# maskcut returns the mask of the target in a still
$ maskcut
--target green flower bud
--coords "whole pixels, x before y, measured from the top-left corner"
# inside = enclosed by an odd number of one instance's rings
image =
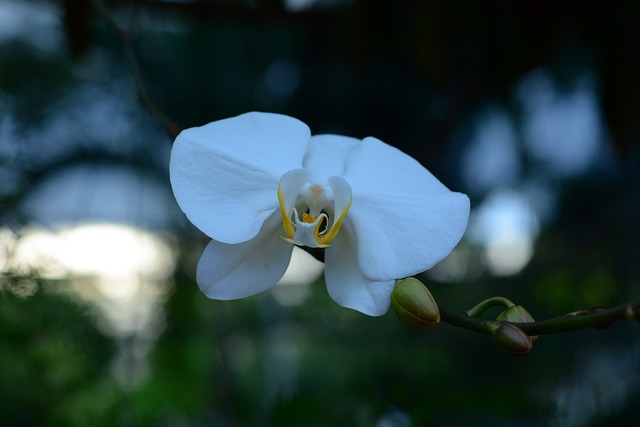
[[[415,328],[430,329],[437,325],[440,320],[440,314],[439,309],[434,299],[429,291],[423,283],[414,277],[410,277],[401,280],[397,280],[393,291],[391,295],[391,301],[395,311],[399,318],[406,324]]]
[[[530,323],[535,322],[534,318],[531,315],[525,308],[520,305],[512,306],[503,311],[497,318],[497,320],[502,321],[506,321],[516,323]],[[533,343],[539,336],[530,336]]]
[[[502,323],[496,330],[493,335],[495,345],[501,350],[509,354],[525,356],[531,351],[533,344],[531,338],[519,328],[509,323]]]

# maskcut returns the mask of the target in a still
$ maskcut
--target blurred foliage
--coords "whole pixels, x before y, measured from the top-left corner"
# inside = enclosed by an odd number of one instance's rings
[[[610,305],[638,295],[640,218],[640,79],[640,3],[632,0],[601,2],[505,1],[387,1],[319,2],[315,7],[291,14],[280,1],[193,1],[116,0],[105,2],[63,0],[26,2],[56,11],[63,44],[48,50],[24,37],[4,37],[0,46],[0,223],[17,227],[28,220],[22,204],[42,183],[74,164],[124,165],[168,184],[165,153],[170,145],[134,98],[140,82],[166,114],[185,128],[254,109],[281,112],[303,119],[316,133],[333,132],[359,136],[374,135],[412,154],[451,187],[464,191],[459,159],[465,149],[461,128],[482,105],[498,102],[517,120],[522,113],[513,101],[514,83],[541,65],[550,71],[559,90],[569,90],[578,75],[594,73],[615,164],[571,179],[556,179],[518,148],[527,174],[544,177],[555,194],[554,218],[544,225],[528,267],[513,277],[495,277],[482,268],[482,254],[467,241],[467,264],[477,274],[464,277],[460,283],[436,283],[423,276],[438,304],[465,309],[490,295],[501,294],[526,307],[537,320],[594,305]],[[3,275],[0,281],[0,425],[14,426],[317,426],[578,425],[634,425],[640,423],[640,363],[637,325],[616,325],[610,329],[540,337],[527,359],[507,357],[494,348],[490,339],[443,324],[428,332],[410,330],[391,314],[372,319],[334,305],[321,282],[313,284],[311,297],[300,307],[283,307],[268,293],[238,302],[208,301],[191,278],[195,267],[190,250],[203,242],[179,217],[167,227],[181,238],[181,258],[165,303],[166,326],[152,344],[145,372],[127,387],[117,380],[111,365],[124,342],[102,334],[91,308],[58,291],[58,283],[30,277]],[[124,98],[126,106],[103,111],[101,120],[84,122],[73,106],[74,94],[86,87],[96,87],[77,109],[105,104],[104,93]],[[50,118],[65,117],[71,145],[65,153],[47,154],[58,143]],[[133,130],[118,142],[99,138],[116,128],[121,115],[132,123]],[[144,82],[132,80],[124,46],[132,48]],[[100,4],[127,34],[118,34],[94,5]],[[480,203],[487,194],[477,194],[472,205]]]
[[[43,282],[30,277],[0,276],[0,420],[0,424],[8,426],[32,426],[59,425],[83,427],[88,425],[111,426],[123,397],[122,392],[109,373],[109,362],[114,353],[114,344],[94,326],[94,316],[90,315],[89,308],[70,301],[66,296],[45,292]]]

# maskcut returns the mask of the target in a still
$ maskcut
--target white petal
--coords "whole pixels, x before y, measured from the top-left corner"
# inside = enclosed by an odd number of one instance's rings
[[[295,230],[291,220],[291,215],[301,190],[308,180],[309,175],[306,171],[299,169],[295,169],[285,172],[280,179],[278,186],[278,198],[282,222],[285,232],[289,238],[294,238]]]
[[[360,139],[337,135],[324,134],[312,136],[305,156],[303,162],[304,169],[311,173],[310,182],[326,185],[328,176],[342,176],[345,169],[345,160],[353,148],[360,143]]]
[[[275,213],[265,223],[263,228],[255,238],[243,243],[235,244],[225,244],[213,240],[207,246],[199,262],[197,269],[197,281],[203,293],[209,298],[224,300],[237,299],[257,294],[271,288],[283,275],[289,263],[293,246],[281,238],[282,230],[279,212]]]
[[[399,150],[373,137],[367,137],[351,150],[346,160],[346,168],[343,177],[351,185],[354,192],[363,193],[377,193],[394,194],[400,192],[411,194],[417,194],[421,192],[434,192],[449,191],[446,187],[415,159]]]
[[[358,261],[361,269],[367,277],[377,280],[396,279],[416,274],[432,267],[451,252],[463,235],[467,225],[469,213],[469,200],[466,195],[450,191],[414,159],[398,150],[374,138],[367,138],[353,150],[347,160],[347,168],[343,177],[352,186],[353,200],[347,219],[353,226],[358,244]]]
[[[237,117],[217,121],[201,127],[188,129],[180,133],[173,146],[170,165],[170,176],[174,193],[179,205],[193,224],[210,237],[223,243],[240,243],[253,238],[259,231],[266,218],[278,207],[277,192],[278,181],[283,172],[300,167],[310,138],[310,131],[304,123],[286,116],[266,113],[248,113]]]
[[[338,176],[332,176],[328,178],[330,187],[331,187],[334,200],[334,212],[336,216],[340,216],[343,211],[348,211],[350,205],[352,200],[352,189],[348,182],[344,179]]]
[[[365,277],[359,269],[356,252],[351,234],[343,228],[333,241],[331,247],[325,249],[325,280],[329,294],[339,305],[356,310],[371,316],[380,316],[386,313],[390,305],[390,296],[394,288],[395,280],[376,281]]]
[[[328,231],[318,239],[321,246],[328,244],[333,240],[339,231],[344,220],[349,211],[352,200],[352,190],[349,184],[342,178],[336,176],[332,176],[328,178],[332,193],[334,199],[333,216],[333,223]]]

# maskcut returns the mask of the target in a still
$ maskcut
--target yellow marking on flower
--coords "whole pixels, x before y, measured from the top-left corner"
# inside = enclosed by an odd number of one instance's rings
[[[317,218],[317,215],[316,217],[312,217],[309,213],[305,212],[303,212],[302,215],[302,221],[308,223],[314,223]]]
[[[328,213],[322,211],[318,216],[313,216],[307,211],[301,213],[300,217],[298,217],[298,212],[295,207],[288,211],[286,206],[284,193],[282,189],[282,177],[278,187],[278,198],[282,221],[284,230],[287,236],[281,237],[285,240],[294,244],[302,246],[320,247],[322,248],[330,246],[330,242],[335,238],[350,207],[352,202],[351,195],[337,218],[332,215],[333,220],[331,221]],[[311,203],[317,202],[320,197],[324,195],[325,191],[324,187],[317,185],[311,187],[312,198]],[[308,228],[303,224],[308,224],[313,226],[312,236],[306,235]],[[302,233],[298,237],[302,241],[296,240],[297,233]],[[308,241],[311,236],[315,242]],[[295,221],[291,220],[294,215]]]
[[[338,218],[334,220],[334,222],[330,230],[326,231],[320,236],[316,231],[315,236],[316,240],[321,247],[328,246],[330,242],[334,239],[338,232],[346,215],[350,208],[352,201],[351,197],[347,205],[346,205]],[[318,227],[315,228],[318,230]]]
[[[290,243],[294,244],[298,246],[305,246],[302,243],[295,240],[294,239],[283,236],[280,236],[282,239]]]
[[[291,240],[295,235],[295,228],[292,222],[290,217],[290,213],[286,212],[284,200],[284,196],[281,189],[280,182],[278,188],[278,197],[281,214],[283,226],[285,232]]]
[[[321,232],[321,228],[323,224],[328,223],[328,218],[326,214],[320,214],[320,219],[314,229],[314,236],[315,240],[319,243],[319,238],[326,233],[327,229],[326,226]],[[313,219],[314,223],[318,217],[317,217]]]

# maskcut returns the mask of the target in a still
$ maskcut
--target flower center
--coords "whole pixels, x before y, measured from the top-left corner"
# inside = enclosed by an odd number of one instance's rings
[[[302,221],[306,223],[314,223],[317,218],[317,216],[315,217],[313,217],[306,212],[303,212],[302,217]]]
[[[298,245],[312,247],[327,247],[337,234],[350,207],[352,199],[350,186],[345,180],[339,177],[329,177],[328,186],[309,182],[309,175],[305,170],[296,169],[287,172],[281,177],[278,187],[278,197],[284,230],[286,234],[285,240]]]

